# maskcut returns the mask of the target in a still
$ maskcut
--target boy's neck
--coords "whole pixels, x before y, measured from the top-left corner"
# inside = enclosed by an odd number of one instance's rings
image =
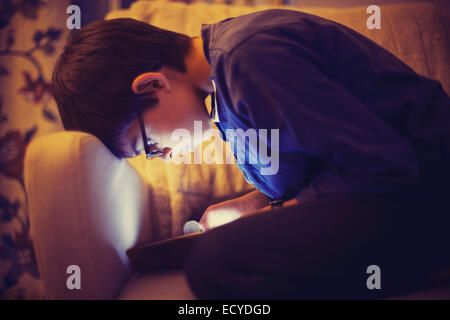
[[[209,78],[211,73],[211,68],[204,54],[203,42],[201,37],[192,37],[191,40],[191,46],[189,51],[185,58],[185,61],[188,75],[193,82],[200,88],[205,91],[210,93],[213,92],[213,88],[212,83]]]

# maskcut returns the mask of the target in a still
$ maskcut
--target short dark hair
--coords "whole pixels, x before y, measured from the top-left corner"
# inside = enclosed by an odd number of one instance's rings
[[[138,95],[132,91],[131,85],[134,78],[144,72],[159,71],[162,66],[168,66],[185,74],[186,68],[184,59],[190,47],[190,36],[158,28],[143,22],[128,18],[120,18],[94,22],[85,27],[70,34],[66,45],[54,68],[52,79],[52,89],[62,122],[65,129],[87,132],[96,136],[119,158],[134,156],[126,152],[120,139],[137,117],[137,110],[139,106],[144,110],[159,103],[157,96],[146,93]]]

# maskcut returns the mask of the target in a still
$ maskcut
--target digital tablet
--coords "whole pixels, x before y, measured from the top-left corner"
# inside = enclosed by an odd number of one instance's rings
[[[127,250],[126,253],[133,267],[139,272],[144,272],[164,268],[183,268],[187,259],[195,244],[204,232],[189,233],[191,234],[182,235],[162,240],[139,245]]]

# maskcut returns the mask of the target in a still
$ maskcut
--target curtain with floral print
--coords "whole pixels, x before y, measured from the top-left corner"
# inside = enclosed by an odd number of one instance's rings
[[[52,98],[50,79],[54,64],[65,43],[67,30],[65,26],[67,17],[66,11],[69,1],[42,0],[1,0],[0,5],[0,211],[0,299],[41,299],[46,297],[40,280],[34,252],[30,236],[29,219],[27,209],[27,198],[24,187],[23,166],[25,151],[31,140],[40,135],[48,134],[62,129],[55,102]]]

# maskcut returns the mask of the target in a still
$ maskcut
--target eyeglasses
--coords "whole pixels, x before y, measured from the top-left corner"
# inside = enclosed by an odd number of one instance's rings
[[[146,156],[146,159],[150,159],[149,160],[157,158],[161,156],[162,152],[159,150],[151,150],[150,148],[151,144],[152,144],[150,139],[149,138],[148,139],[146,134],[145,127],[142,115],[141,107],[139,105],[138,108],[138,115],[143,141],[144,148]]]

